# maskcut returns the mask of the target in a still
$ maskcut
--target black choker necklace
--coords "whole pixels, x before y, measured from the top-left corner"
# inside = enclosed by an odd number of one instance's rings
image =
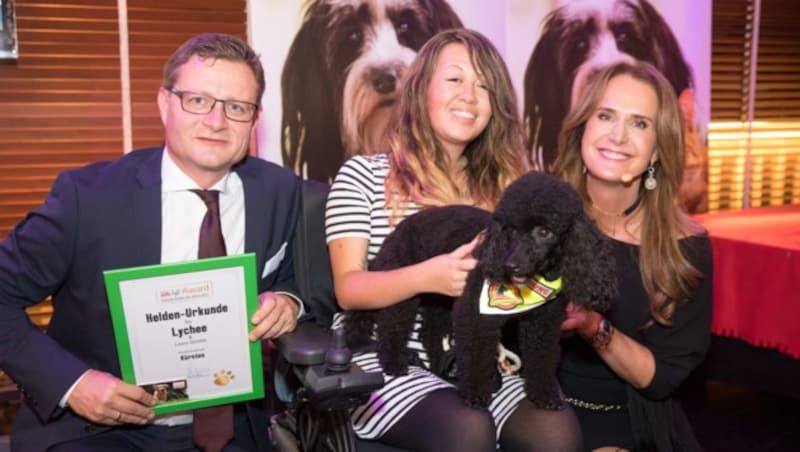
[[[602,209],[596,206],[590,198],[590,203],[593,208],[598,211],[608,216],[627,217],[637,209],[641,202],[642,197],[640,192],[634,202],[628,207],[618,214],[609,212]]]

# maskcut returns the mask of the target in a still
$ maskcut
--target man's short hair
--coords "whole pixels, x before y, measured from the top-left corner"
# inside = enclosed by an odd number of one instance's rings
[[[245,42],[239,38],[231,35],[216,33],[201,33],[189,39],[176,50],[165,63],[162,83],[165,88],[170,89],[174,87],[178,69],[196,55],[203,59],[209,58],[244,63],[250,68],[257,82],[258,88],[256,102],[259,106],[265,87],[264,71],[258,54]]]

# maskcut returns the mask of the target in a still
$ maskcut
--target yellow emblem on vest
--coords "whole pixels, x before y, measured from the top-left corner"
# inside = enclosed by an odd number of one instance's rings
[[[551,281],[540,275],[536,275],[525,285],[499,283],[484,281],[479,302],[481,314],[496,314],[503,315],[514,314],[527,311],[540,306],[552,299],[562,290],[562,277]]]

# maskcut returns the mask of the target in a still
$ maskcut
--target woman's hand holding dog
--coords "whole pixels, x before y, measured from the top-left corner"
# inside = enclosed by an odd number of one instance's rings
[[[469,272],[477,266],[477,260],[471,255],[474,249],[480,241],[481,235],[478,235],[470,242],[460,246],[450,253],[439,255],[428,260],[425,264],[429,282],[429,292],[439,293],[455,297],[460,296],[464,290]]]
[[[637,389],[643,388],[649,385],[655,373],[655,358],[650,350],[633,339],[627,336],[620,331],[614,331],[613,340],[597,351],[600,356],[614,371],[618,375]],[[561,331],[574,331],[585,338],[593,337],[600,328],[600,320],[604,317],[595,311],[585,309],[570,301],[566,308],[567,316],[561,326]]]
[[[479,235],[469,243],[460,246],[451,252],[434,257],[419,263],[389,270],[367,270],[366,259],[368,243],[366,239],[346,237],[334,240],[329,245],[329,249],[336,296],[340,306],[345,310],[376,309],[393,305],[421,293],[439,293],[458,297],[464,290],[468,273],[478,264],[471,254],[483,235]]]
[[[566,311],[566,317],[561,326],[561,331],[574,331],[584,337],[590,337],[595,335],[599,327],[599,323],[602,315],[594,311],[586,309],[571,301],[567,304]]]

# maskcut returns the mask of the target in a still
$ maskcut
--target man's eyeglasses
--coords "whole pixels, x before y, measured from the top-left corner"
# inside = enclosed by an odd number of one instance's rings
[[[192,92],[173,89],[169,89],[168,91],[180,98],[182,109],[189,113],[202,115],[211,112],[217,103],[222,103],[223,107],[224,115],[230,120],[238,122],[251,122],[258,110],[258,105],[249,102],[233,100],[227,100],[217,99],[210,96]]]

